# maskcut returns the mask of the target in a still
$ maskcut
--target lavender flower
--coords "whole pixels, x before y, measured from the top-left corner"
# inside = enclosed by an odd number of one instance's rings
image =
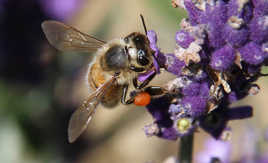
[[[157,37],[154,32],[147,33],[151,43],[151,47],[157,55],[156,60],[162,69],[163,68],[177,77],[169,82],[164,86],[170,94],[152,101],[147,107],[155,120],[154,123],[158,127],[157,131],[152,134],[162,138],[173,140],[193,132],[199,127],[203,128],[207,132],[211,134],[214,138],[219,139],[226,128],[229,121],[232,120],[248,118],[252,116],[253,109],[249,106],[231,108],[230,104],[251,95],[258,93],[259,87],[254,83],[258,78],[262,76],[260,72],[262,66],[267,62],[268,50],[268,5],[267,0],[247,0],[243,1],[239,0],[202,0],[198,1],[188,0],[173,0],[173,6],[185,8],[188,13],[189,19],[183,19],[180,25],[181,27],[175,35],[176,46],[173,54],[162,54],[156,45]],[[161,53],[161,57],[157,56]]]

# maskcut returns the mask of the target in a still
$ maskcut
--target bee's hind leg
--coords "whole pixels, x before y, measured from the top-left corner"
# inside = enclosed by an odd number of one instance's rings
[[[152,96],[158,96],[163,95],[167,93],[167,90],[162,87],[158,86],[149,86],[145,88],[144,87],[144,92],[146,92],[150,94]]]
[[[131,96],[131,98],[127,100],[126,101],[126,97],[128,92],[128,85],[124,85],[123,88],[123,93],[121,99],[121,103],[125,105],[128,105],[133,103],[134,101],[134,97]]]

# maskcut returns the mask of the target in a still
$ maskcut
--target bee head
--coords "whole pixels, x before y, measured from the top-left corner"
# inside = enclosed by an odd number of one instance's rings
[[[137,32],[133,32],[124,38],[124,42],[126,43],[127,47],[127,51],[129,55],[131,60],[130,59],[131,64],[132,64],[138,67],[150,66],[152,63],[152,53],[149,45],[150,45],[148,38],[143,34]]]

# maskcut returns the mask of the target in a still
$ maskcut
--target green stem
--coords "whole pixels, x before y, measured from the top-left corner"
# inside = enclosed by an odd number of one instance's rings
[[[192,161],[193,146],[193,142],[194,138],[193,134],[189,135],[188,135],[181,138],[179,146],[179,154],[178,152],[179,163],[191,163]]]

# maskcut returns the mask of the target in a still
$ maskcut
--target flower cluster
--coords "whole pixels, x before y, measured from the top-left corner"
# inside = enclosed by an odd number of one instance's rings
[[[176,47],[173,54],[162,54],[156,44],[157,39],[155,32],[151,31],[148,34],[152,49],[157,53],[156,57],[160,67],[177,76],[174,80],[168,82],[165,87],[170,93],[154,100],[146,107],[155,120],[152,124],[146,126],[145,131],[148,136],[155,135],[162,138],[173,140],[185,135],[190,134],[200,127],[217,139],[221,137],[226,129],[229,120],[233,120],[247,118],[252,116],[252,108],[249,106],[230,108],[230,104],[247,96],[257,94],[259,90],[259,86],[254,83],[259,77],[264,76],[261,72],[261,67],[267,63],[268,51],[268,0],[174,0],[173,4],[187,10],[189,18],[181,21],[180,26],[180,30],[175,34]]]

